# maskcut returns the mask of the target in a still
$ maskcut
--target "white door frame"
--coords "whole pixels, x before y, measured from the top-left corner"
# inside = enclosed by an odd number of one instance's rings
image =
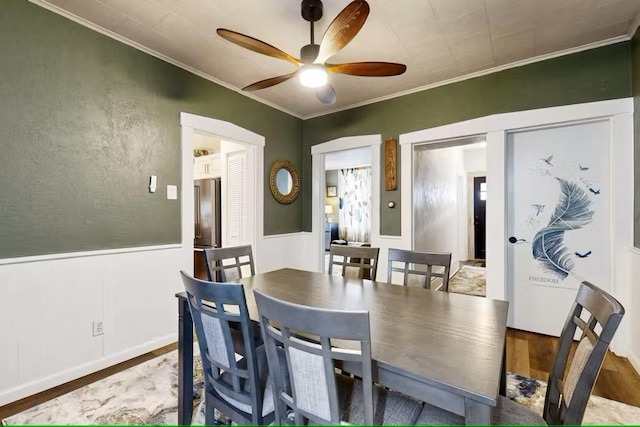
[[[611,219],[611,293],[627,308],[627,313],[620,326],[611,348],[622,356],[627,355],[631,339],[629,324],[630,320],[640,308],[631,306],[631,263],[629,251],[633,244],[633,98],[620,99],[492,115],[400,135],[401,155],[401,179],[402,221],[401,225],[402,241],[408,247],[412,241],[412,156],[414,144],[478,134],[487,133],[487,185],[490,201],[487,205],[487,298],[507,300],[509,296],[507,277],[507,208],[506,191],[507,161],[507,132],[556,124],[576,122],[600,118],[610,119],[611,127],[611,183],[613,191],[611,205],[612,212]]]
[[[312,161],[312,233],[315,244],[313,250],[313,257],[316,261],[314,270],[322,273],[324,265],[324,229],[325,215],[324,211],[325,205],[325,155],[330,153],[358,148],[370,147],[372,151],[371,166],[371,246],[376,246],[380,239],[380,149],[382,141],[382,135],[365,135],[340,138],[316,145],[311,147]]]
[[[185,256],[192,260],[184,265],[190,265],[193,269],[193,241],[194,237],[193,208],[193,137],[194,131],[216,135],[222,139],[245,144],[250,154],[249,158],[250,164],[248,169],[255,171],[251,179],[249,203],[249,210],[253,251],[256,266],[261,265],[258,261],[261,254],[259,245],[264,235],[264,155],[265,137],[243,128],[232,123],[202,116],[180,112],[182,170],[181,189],[182,245],[185,250]]]

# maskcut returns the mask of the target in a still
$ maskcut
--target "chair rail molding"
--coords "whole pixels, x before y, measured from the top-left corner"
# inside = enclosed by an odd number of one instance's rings
[[[441,143],[446,140],[486,134],[487,150],[487,187],[504,190],[493,193],[487,201],[487,298],[510,300],[509,287],[507,281],[507,231],[506,227],[507,211],[506,179],[507,173],[507,132],[518,131],[599,120],[608,120],[611,126],[610,162],[612,195],[610,200],[611,208],[611,287],[610,291],[625,307],[627,311],[612,345],[612,350],[623,356],[628,355],[631,348],[632,335],[640,337],[640,326],[632,330],[632,320],[640,308],[632,303],[631,278],[632,264],[629,248],[633,247],[633,183],[633,97],[604,101],[497,114],[399,135],[399,142],[401,146],[401,199],[402,203],[401,226],[402,247],[412,248],[413,206],[412,202],[413,154],[414,145]]]

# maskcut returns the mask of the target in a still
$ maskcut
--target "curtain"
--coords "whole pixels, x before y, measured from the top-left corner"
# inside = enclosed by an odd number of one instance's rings
[[[341,240],[360,242],[370,242],[371,228],[371,167],[360,168],[340,169],[338,175],[339,215],[339,236]]]

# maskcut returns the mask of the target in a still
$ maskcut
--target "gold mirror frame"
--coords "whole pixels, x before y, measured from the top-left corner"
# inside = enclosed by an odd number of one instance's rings
[[[296,200],[300,190],[300,181],[299,174],[295,166],[289,160],[277,160],[273,165],[270,172],[270,187],[272,194],[277,201],[282,204],[289,204]],[[292,181],[292,187],[290,192],[284,196],[278,189],[276,183],[276,175],[281,169],[285,169],[290,173]]]

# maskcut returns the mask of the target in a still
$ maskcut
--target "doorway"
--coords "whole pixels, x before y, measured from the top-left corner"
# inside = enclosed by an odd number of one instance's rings
[[[486,203],[487,199],[486,182],[486,143],[482,135],[453,140],[437,141],[413,146],[413,180],[412,184],[413,214],[413,250],[429,252],[451,252],[451,274],[455,274],[462,266],[485,267],[486,250],[485,246]]]
[[[486,197],[487,193],[486,184],[486,176],[480,176],[478,177],[473,177],[473,184],[472,188],[473,194],[473,203],[472,207],[473,213],[473,256],[475,260],[486,260]]]
[[[372,247],[380,244],[379,222],[380,214],[380,147],[382,139],[381,135],[362,135],[364,136],[346,137],[337,139],[320,144],[311,147],[312,161],[312,226],[314,255],[313,256],[316,261],[316,271],[321,272],[325,270],[325,234],[327,219],[327,202],[326,157],[332,153],[337,153],[362,148],[368,148],[371,153],[371,213],[370,217],[371,225],[370,239]],[[382,274],[379,269],[378,274]]]
[[[231,246],[239,244],[252,244],[256,268],[259,272],[260,244],[264,233],[263,228],[264,194],[261,190],[264,186],[264,153],[265,137],[228,122],[182,112],[180,116],[181,132],[182,177],[181,182],[182,244],[185,249],[185,259],[193,260],[194,254],[195,220],[195,203],[193,186],[194,180],[194,140],[197,134],[213,135],[236,148],[229,150],[228,157],[235,153],[242,153],[234,157],[242,157],[243,161],[234,161],[234,167],[245,183],[241,199],[243,204],[241,210],[245,226],[241,234],[232,237],[231,229],[227,218],[228,209],[221,209],[222,228],[227,230],[222,233],[222,246]],[[221,186],[222,205],[229,207],[227,191],[227,186]],[[231,162],[220,162],[221,175],[232,173],[227,170]],[[193,266],[192,262],[184,264]]]

